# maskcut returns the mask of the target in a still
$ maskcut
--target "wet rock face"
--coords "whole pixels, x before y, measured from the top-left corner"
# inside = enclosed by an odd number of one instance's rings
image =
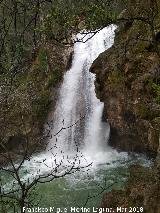
[[[129,151],[141,152],[156,156],[159,143],[160,124],[159,120],[160,112],[160,106],[156,99],[156,95],[152,85],[158,84],[160,77],[160,62],[158,54],[155,52],[146,51],[146,47],[150,44],[141,40],[136,42],[132,39],[140,34],[145,40],[145,36],[150,36],[150,33],[144,35],[144,27],[142,23],[138,22],[133,22],[119,27],[115,37],[115,44],[108,50],[101,54],[94,62],[90,71],[96,74],[96,81],[95,83],[97,96],[104,104],[104,114],[103,118],[108,121],[111,127],[110,145],[120,150]]]

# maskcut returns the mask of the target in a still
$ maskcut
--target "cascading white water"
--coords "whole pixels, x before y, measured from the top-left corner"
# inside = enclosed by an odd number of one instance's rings
[[[23,177],[24,179],[37,177],[37,175],[49,173],[55,166],[55,159],[57,164],[63,161],[63,165],[59,168],[60,172],[68,166],[68,158],[74,161],[77,154],[77,146],[80,151],[80,156],[84,156],[80,159],[83,166],[93,163],[92,166],[108,163],[114,161],[121,156],[121,155],[107,145],[107,141],[109,136],[109,125],[102,121],[103,104],[96,98],[94,82],[95,78],[95,75],[89,72],[92,63],[98,56],[102,52],[108,48],[111,47],[114,41],[114,33],[116,26],[112,25],[102,30],[86,42],[76,42],[74,48],[74,56],[71,69],[66,72],[59,94],[59,98],[57,102],[56,109],[52,118],[53,124],[52,129],[49,129],[51,136],[52,136],[45,151],[32,157],[29,161],[25,161],[23,165],[24,171],[27,167],[28,174]],[[84,35],[78,34],[76,38],[81,39]],[[89,34],[85,38],[86,40],[93,35]],[[64,127],[63,131],[59,131]],[[59,134],[55,133],[59,132]]]
[[[103,105],[96,97],[94,83],[95,79],[95,75],[89,72],[89,70],[93,62],[98,56],[101,53],[113,45],[116,26],[112,25],[98,32],[95,36],[88,40],[92,35],[91,33],[84,37],[87,42],[76,42],[74,48],[74,56],[71,69],[66,72],[59,94],[59,98],[57,102],[56,109],[52,118],[53,124],[52,128],[50,132],[52,136],[45,151],[31,158],[29,162],[25,161],[22,168],[26,169],[27,167],[28,174],[24,176],[24,180],[31,177],[33,178],[37,176],[37,175],[50,173],[58,163],[62,164],[58,172],[65,170],[67,166],[72,166],[72,162],[74,162],[78,153],[78,159],[80,159],[82,167],[92,163],[93,170],[100,167],[100,165],[107,165],[107,167],[114,166],[114,162],[121,160],[129,159],[127,153],[119,153],[107,145],[110,129],[108,124],[102,121]],[[78,34],[75,39],[80,39],[85,35]],[[77,153],[77,146],[79,151]],[[70,159],[70,162],[67,160]]]
[[[66,152],[74,152],[75,148],[75,144],[78,144],[86,155],[93,156],[98,153],[103,151],[107,146],[107,142],[109,135],[109,125],[102,121],[103,104],[96,98],[94,82],[95,78],[95,75],[90,73],[89,69],[92,63],[98,56],[102,52],[108,48],[112,46],[114,39],[114,32],[116,28],[114,25],[112,25],[102,30],[93,37],[84,43],[79,42],[75,44],[74,49],[74,56],[71,69],[66,73],[64,77],[64,81],[60,90],[59,98],[53,120],[54,120],[53,130],[52,134],[54,135],[57,132],[63,127],[68,127],[75,123],[79,119],[83,116],[85,117],[78,122],[78,123],[70,128],[64,130],[60,132],[57,136],[57,142],[58,150],[55,151],[57,152],[61,151]],[[55,138],[50,139],[49,148],[55,145]],[[84,36],[80,34],[77,37],[79,40]],[[90,34],[85,37],[85,40],[92,36]]]
[[[111,47],[114,41],[114,33],[116,26],[112,25],[102,30],[93,37],[84,43],[76,43],[74,47],[74,56],[71,69],[67,71],[64,77],[64,80],[60,89],[60,92],[53,118],[53,126],[51,132],[52,137],[49,141],[49,143],[45,151],[34,156],[30,159],[24,162],[21,169],[22,179],[24,182],[36,178],[37,176],[51,174],[55,172],[57,174],[67,171],[68,167],[71,167],[77,157],[77,146],[80,152],[78,150],[78,163],[80,159],[80,165],[85,168],[84,173],[80,171],[77,176],[76,175],[71,175],[67,178],[69,185],[76,184],[81,180],[83,184],[83,190],[89,190],[88,186],[90,182],[95,181],[101,182],[101,179],[107,176],[108,183],[113,182],[115,178],[118,178],[117,174],[112,171],[113,168],[117,168],[123,164],[123,168],[124,166],[132,163],[127,153],[119,153],[107,145],[110,130],[108,124],[102,121],[103,105],[96,97],[94,83],[95,79],[95,75],[89,72],[91,65],[101,52],[105,51],[107,48]],[[53,183],[49,183],[54,185],[54,190],[57,189],[56,194],[54,198],[57,199],[57,193],[61,194],[61,192],[66,190],[60,187],[61,181],[59,186]],[[12,187],[16,187],[14,179],[3,187],[7,190]],[[86,170],[86,166],[91,164],[89,177],[87,179],[88,171],[88,166]],[[58,163],[60,166],[56,172],[55,168]],[[63,198],[59,195],[58,199],[62,202]],[[83,38],[80,33],[76,38]],[[85,38],[86,39],[92,35],[88,34]],[[71,198],[72,196],[72,186],[71,188]],[[132,162],[136,162],[134,158]],[[105,171],[109,171],[107,175]],[[138,161],[138,156],[136,160]]]

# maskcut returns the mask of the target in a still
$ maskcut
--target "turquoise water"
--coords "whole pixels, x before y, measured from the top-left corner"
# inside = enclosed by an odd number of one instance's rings
[[[123,189],[127,180],[128,174],[128,169],[130,165],[135,164],[140,164],[146,166],[150,166],[151,161],[147,160],[144,156],[138,155],[129,155],[126,153],[119,153],[119,158],[116,157],[117,159],[108,163],[98,164],[95,166],[91,166],[74,174],[66,176],[65,177],[56,179],[48,183],[38,184],[33,189],[28,197],[28,201],[32,203],[32,207],[37,208],[35,207],[47,208],[54,207],[54,211],[50,212],[57,212],[56,208],[59,209],[63,212],[71,212],[71,207],[81,207],[90,208],[90,213],[93,207],[100,207],[102,200],[104,194],[109,191],[113,189]],[[0,177],[5,181],[12,183],[13,177],[6,175],[4,172]],[[21,176],[24,177],[30,174],[26,174],[26,170],[21,170]],[[14,212],[12,207],[8,212]],[[6,188],[10,186],[6,184]],[[33,211],[27,211],[30,212],[35,212]],[[6,204],[6,208],[8,208]]]
[[[71,206],[80,207],[84,206],[89,207],[99,207],[101,203],[104,193],[113,189],[123,189],[125,185],[128,175],[128,167],[133,164],[138,163],[142,164],[146,166],[150,166],[149,161],[144,158],[135,156],[137,157],[129,157],[126,162],[126,158],[120,160],[116,162],[114,162],[110,165],[106,164],[107,165],[99,165],[99,167],[93,170],[92,169],[87,173],[83,173],[79,172],[79,173],[56,180],[52,181],[54,182],[38,185],[36,192],[38,193],[38,199],[40,202],[40,206],[44,207],[48,207],[53,206],[56,208],[65,208],[70,209]]]
[[[102,169],[98,171],[93,174],[87,175],[82,176],[77,174],[76,177],[68,177],[53,181],[52,183],[47,183],[43,185],[38,185],[37,191],[41,206],[50,207],[50,206],[65,208],[69,209],[72,206],[77,206],[75,207],[82,206],[93,207],[93,206],[97,207],[101,204],[102,197],[105,192],[110,190],[114,188],[117,189],[122,188],[126,179],[127,171],[128,170],[122,167],[118,167],[120,168],[113,168],[108,170],[104,170]],[[89,200],[88,199],[88,195],[90,197]],[[71,182],[74,180],[76,182]],[[86,204],[87,199],[88,203]]]

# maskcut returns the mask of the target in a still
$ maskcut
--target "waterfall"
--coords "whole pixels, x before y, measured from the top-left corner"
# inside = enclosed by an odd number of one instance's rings
[[[74,56],[71,69],[66,72],[62,86],[60,90],[59,98],[54,115],[53,119],[54,123],[53,126],[52,135],[54,135],[63,127],[64,129],[56,137],[52,137],[49,143],[48,149],[52,148],[56,142],[58,150],[56,152],[62,151],[64,152],[73,153],[77,145],[81,149],[86,153],[93,155],[103,150],[107,147],[107,142],[109,135],[109,126],[106,122],[102,122],[103,104],[96,98],[94,82],[95,80],[95,75],[89,72],[92,62],[97,58],[99,54],[106,50],[107,48],[111,47],[114,41],[114,32],[116,27],[112,25],[106,28],[105,28],[98,33],[93,37],[84,43],[80,42],[75,43],[74,50]],[[84,35],[78,34],[76,38],[80,40]],[[92,34],[89,34],[85,37],[86,41]]]
[[[59,91],[59,97],[56,105],[54,114],[52,118],[53,124],[50,134],[52,136],[49,140],[45,151],[35,155],[30,160],[25,160],[21,168],[22,178],[25,182],[38,176],[43,175],[47,175],[53,172],[62,173],[72,166],[76,158],[80,159],[80,164],[84,170],[80,170],[77,177],[73,175],[67,176],[65,177],[71,185],[79,181],[80,177],[83,183],[87,180],[86,184],[90,182],[90,178],[100,181],[107,175],[108,184],[114,178],[118,176],[112,174],[112,169],[122,165],[126,166],[134,162],[141,160],[148,163],[140,156],[135,158],[123,152],[119,153],[107,145],[110,131],[109,125],[106,122],[102,121],[102,117],[104,105],[98,100],[96,96],[94,83],[95,79],[95,75],[89,72],[89,70],[93,62],[99,55],[101,53],[113,45],[116,26],[112,25],[102,30],[89,40],[87,40],[93,34],[88,34],[85,38],[87,42],[77,42],[74,46],[74,55],[71,68],[65,73],[63,82]],[[15,185],[14,181],[5,186],[7,190],[11,185]],[[76,38],[81,39],[83,35],[79,33]],[[89,171],[91,176],[86,179],[83,175],[87,176]],[[89,169],[85,165],[92,165]],[[105,171],[109,171],[106,175]],[[87,185],[84,186],[85,189]]]
[[[54,116],[50,118],[52,125],[51,129],[49,128],[51,138],[49,140],[45,151],[35,155],[28,161],[26,160],[22,166],[22,173],[27,169],[28,174],[23,176],[25,182],[28,178],[33,178],[41,174],[47,174],[54,169],[58,163],[60,166],[58,172],[62,172],[71,165],[68,159],[72,162],[74,162],[77,155],[80,160],[80,164],[84,167],[87,165],[92,163],[92,169],[100,165],[112,165],[112,162],[123,156],[107,145],[110,130],[108,124],[102,121],[103,105],[96,97],[94,82],[95,80],[95,75],[89,72],[90,67],[99,54],[106,50],[107,48],[111,47],[114,41],[115,32],[116,26],[112,25],[98,32],[93,38],[91,33],[84,37],[88,42],[77,42],[74,46],[74,55],[71,68],[65,73],[63,82],[59,91],[59,95],[55,109]],[[78,34],[75,39],[80,39],[85,35]]]

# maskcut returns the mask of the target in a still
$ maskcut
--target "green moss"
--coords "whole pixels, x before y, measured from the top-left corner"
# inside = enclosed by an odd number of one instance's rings
[[[155,99],[158,104],[160,104],[160,84],[152,83],[152,87],[154,91],[155,95]]]
[[[60,80],[62,78],[62,74],[59,69],[55,70],[52,73],[49,69],[47,73],[46,71],[48,66],[47,56],[47,52],[44,48],[40,48],[36,61],[34,62],[32,67],[31,68],[30,67],[28,72],[17,75],[16,77],[15,94],[21,94],[21,96],[15,96],[13,93],[14,99],[13,107],[15,105],[19,105],[19,109],[17,113],[12,106],[12,114],[16,116],[17,123],[19,119],[19,115],[17,115],[20,109],[22,111],[23,115],[27,114],[26,119],[26,125],[34,118],[38,123],[42,124],[47,115],[51,102],[51,87],[56,86],[56,85]]]
[[[136,115],[141,118],[147,118],[149,114],[148,108],[147,108],[145,104],[142,103],[137,106],[136,107]]]
[[[136,47],[135,45],[136,49],[135,51],[138,53],[145,51],[146,51],[146,49],[149,45],[150,43],[149,42],[139,41],[138,43],[137,41]]]
[[[62,78],[62,72],[59,71],[61,70],[56,69],[58,70],[55,70],[50,74],[48,79],[47,88],[53,87],[57,85],[58,81],[59,83]]]
[[[35,70],[37,70],[45,72],[47,71],[48,64],[47,57],[47,50],[45,48],[41,47],[38,52],[38,54],[34,64],[33,65],[32,69]]]
[[[152,120],[153,119],[156,117],[157,117],[157,113],[152,110],[144,103],[139,103],[139,104],[135,106],[136,115],[141,118],[144,119]]]
[[[44,92],[38,97],[37,98],[33,103],[32,106],[33,112],[33,116],[40,121],[42,121],[46,118],[48,111],[49,108],[51,103],[50,96],[49,92]]]
[[[156,117],[154,120],[155,123],[160,124],[160,117]]]
[[[125,79],[122,73],[118,71],[114,71],[110,72],[110,73],[107,80],[108,80],[110,85],[113,87],[118,88],[116,87],[120,88],[118,87],[123,87],[125,82]]]
[[[37,121],[41,124],[47,116],[48,111],[51,103],[51,87],[55,86],[59,83],[62,78],[62,73],[59,67],[52,71],[50,69],[46,72],[48,65],[47,57],[47,53],[45,49],[44,48],[40,48],[37,58],[35,62],[29,72],[24,75],[20,76],[17,78],[18,86],[19,90],[23,90],[27,95],[28,91],[32,91],[32,96],[29,95],[30,100],[28,102],[32,103],[31,106],[31,111],[32,111],[30,115],[31,116]]]
[[[43,70],[47,70],[47,65],[48,67],[47,62],[47,53],[46,49],[42,48],[40,48],[38,55],[38,59],[39,63],[38,66],[39,64],[39,69]]]

